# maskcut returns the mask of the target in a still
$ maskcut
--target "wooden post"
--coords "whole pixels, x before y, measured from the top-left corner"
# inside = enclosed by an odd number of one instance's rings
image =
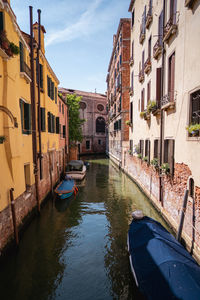
[[[183,226],[185,215],[186,208],[187,204],[188,196],[188,191],[186,188],[185,192],[182,206],[181,216],[178,230],[177,235],[177,239],[180,243],[181,238],[181,234],[182,232]]]
[[[11,187],[10,192],[11,205],[12,217],[13,221],[14,233],[16,244],[17,245],[19,244],[18,231],[16,219],[15,206],[14,198],[13,193],[14,189],[12,188]]]

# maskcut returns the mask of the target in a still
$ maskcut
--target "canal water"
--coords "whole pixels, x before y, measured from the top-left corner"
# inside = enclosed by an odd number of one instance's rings
[[[23,234],[18,250],[8,254],[0,264],[0,300],[45,300],[50,299],[77,300],[142,299],[135,285],[130,269],[126,243],[128,226],[131,220],[131,211],[141,208],[145,214],[156,219],[164,224],[160,217],[136,185],[110,161],[106,159],[95,159],[90,161],[90,165],[85,179],[80,186],[77,196],[66,200],[50,199],[41,211],[41,215],[35,218]]]

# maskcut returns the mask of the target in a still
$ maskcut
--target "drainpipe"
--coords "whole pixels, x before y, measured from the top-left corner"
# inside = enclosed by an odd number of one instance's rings
[[[29,6],[30,16],[30,45],[31,51],[30,55],[31,65],[31,80],[32,78],[31,85],[31,105],[32,125],[32,138],[33,152],[33,156],[34,172],[35,178],[36,196],[36,200],[37,204],[38,212],[40,212],[39,191],[38,184],[38,176],[37,157],[37,144],[36,127],[36,123],[35,104],[35,91],[34,62],[34,58],[33,39],[33,23],[32,6]]]
[[[161,82],[161,99],[160,108],[161,112],[160,137],[160,167],[159,186],[159,199],[163,207],[163,184],[162,179],[161,168],[163,157],[163,139],[164,123],[164,119],[162,107],[162,99],[164,94],[164,90],[165,68],[165,45],[163,41],[162,44],[162,63]],[[162,30],[164,35],[165,17],[165,6],[166,0],[163,0],[163,26]]]
[[[38,123],[39,141],[39,155],[40,173],[40,178],[42,178],[42,158],[41,141],[41,117],[40,100],[40,67],[39,60],[41,45],[41,24],[40,19],[41,11],[42,10],[38,9],[38,40],[37,57],[37,61],[38,79],[38,83],[37,81],[38,87]]]

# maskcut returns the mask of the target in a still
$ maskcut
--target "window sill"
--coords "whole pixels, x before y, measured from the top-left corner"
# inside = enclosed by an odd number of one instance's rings
[[[0,48],[0,56],[4,59],[9,59],[10,58],[2,48]]]
[[[20,72],[20,77],[24,78],[26,80],[27,84],[31,82],[32,81],[30,77],[24,72]]]

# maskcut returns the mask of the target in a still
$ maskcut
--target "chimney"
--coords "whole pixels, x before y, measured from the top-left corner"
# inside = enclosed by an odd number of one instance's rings
[[[44,35],[46,32],[44,26],[41,25],[41,33],[40,31],[41,39],[41,51],[45,54],[44,39]],[[33,30],[34,38],[37,42],[38,44],[38,24],[36,21],[33,25]]]

